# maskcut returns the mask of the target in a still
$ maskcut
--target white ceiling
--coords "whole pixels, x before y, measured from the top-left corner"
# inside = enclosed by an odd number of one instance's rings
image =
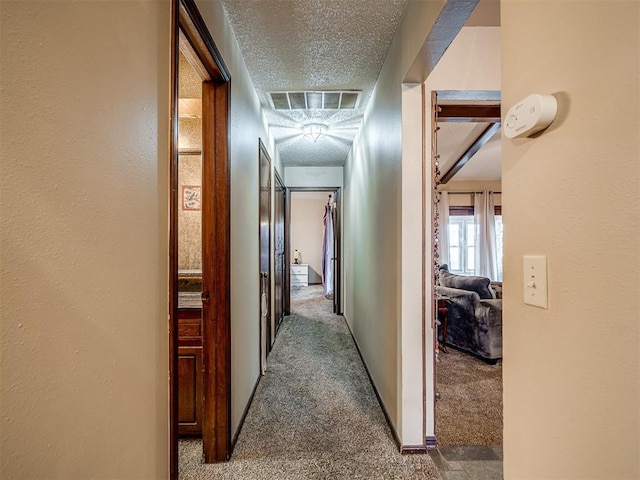
[[[284,166],[343,166],[391,42],[399,25],[407,0],[222,0],[252,80],[261,102]],[[292,91],[319,91],[323,90],[361,90],[362,94],[357,108],[353,110],[274,110],[269,96],[271,92]],[[454,179],[492,180],[500,178],[499,133],[456,175]],[[447,160],[462,153],[475,138],[478,124],[449,124],[440,132],[439,140]],[[481,0],[466,25],[499,25],[499,0]],[[303,138],[302,126],[314,122],[325,123],[329,128],[327,137],[314,142]]]
[[[400,20],[407,0],[222,0],[252,79],[278,147],[283,166],[305,166],[309,165],[338,166],[343,165]],[[274,110],[267,94],[274,91],[304,91],[309,90],[359,90],[363,92],[358,108],[353,110]],[[301,126],[314,121],[329,125],[328,136],[315,142],[303,139]]]
[[[490,123],[472,122],[459,123],[455,122],[442,122],[438,124],[437,151],[440,156],[440,171],[444,175],[485,129]],[[468,161],[462,169],[458,171],[451,181],[493,181],[501,179],[501,129]]]

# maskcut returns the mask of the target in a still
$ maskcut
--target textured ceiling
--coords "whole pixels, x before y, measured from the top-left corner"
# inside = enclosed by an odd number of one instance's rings
[[[390,45],[400,21],[407,0],[222,0],[241,50],[252,80],[266,113],[266,117],[278,147],[283,166],[339,166],[343,165]],[[358,108],[353,110],[311,110],[275,111],[267,97],[271,91],[292,91],[319,90],[363,90]],[[303,138],[301,127],[310,122],[324,123],[329,126],[328,136],[314,143]]]

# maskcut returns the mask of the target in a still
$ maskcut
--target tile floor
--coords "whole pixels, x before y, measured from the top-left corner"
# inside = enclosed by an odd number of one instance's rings
[[[443,480],[503,480],[503,472],[502,468],[503,460],[502,446],[499,445],[495,446],[441,446],[429,452],[441,475]]]

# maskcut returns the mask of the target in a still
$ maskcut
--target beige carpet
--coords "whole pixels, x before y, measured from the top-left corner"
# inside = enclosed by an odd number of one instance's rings
[[[201,443],[197,440],[180,440],[180,479],[257,479],[273,480],[350,479],[384,480],[393,479],[440,479],[439,473],[429,455],[400,456],[343,317],[333,315],[331,301],[323,298],[321,286],[300,287],[292,292],[292,315],[285,318],[268,361],[268,371],[261,381],[230,462],[223,464],[201,464]]]
[[[493,366],[472,356],[448,347],[448,353],[441,353],[440,360],[437,365],[436,390],[440,395],[440,399],[436,401],[436,435],[439,445],[502,445],[502,415],[503,411],[502,400],[502,369],[501,360]]]

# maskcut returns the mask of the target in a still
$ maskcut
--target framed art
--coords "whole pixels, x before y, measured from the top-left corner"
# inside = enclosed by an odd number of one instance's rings
[[[182,185],[182,210],[201,210],[201,186],[193,185]]]

